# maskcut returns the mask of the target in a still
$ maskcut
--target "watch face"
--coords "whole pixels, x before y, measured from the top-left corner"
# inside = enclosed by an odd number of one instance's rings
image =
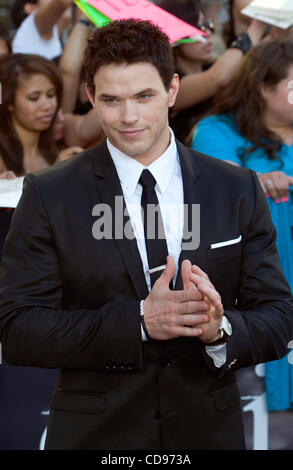
[[[225,315],[223,315],[221,325],[221,327],[228,336],[231,336],[232,332],[232,327],[228,319]]]

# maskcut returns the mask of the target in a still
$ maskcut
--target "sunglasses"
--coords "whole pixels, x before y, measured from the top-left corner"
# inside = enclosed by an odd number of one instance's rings
[[[215,25],[213,21],[209,20],[205,20],[205,21],[194,26],[196,27],[196,28],[204,33],[208,32],[206,31],[208,30],[212,33],[214,33],[215,29]],[[201,38],[198,36],[189,36],[191,37],[186,37],[179,40],[172,44],[173,47],[179,46],[181,44],[189,43],[193,43],[197,41],[205,42],[207,40],[203,37]]]
[[[209,20],[205,20],[205,21],[199,24],[195,25],[196,28],[203,32],[207,32],[207,30],[208,30],[213,33],[214,33],[215,29],[215,25],[213,21]]]

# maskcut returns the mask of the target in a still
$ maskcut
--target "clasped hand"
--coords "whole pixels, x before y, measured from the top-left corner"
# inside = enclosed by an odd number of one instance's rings
[[[205,343],[209,343],[217,339],[219,328],[223,314],[223,308],[220,295],[215,289],[208,277],[197,265],[191,265],[190,261],[184,260],[181,266],[181,271],[184,289],[179,291],[169,290],[169,284],[175,274],[176,268],[173,257],[168,256],[166,268],[154,285],[144,303],[144,319],[147,330],[150,337],[157,340],[164,340],[173,339],[179,337],[198,337]]]

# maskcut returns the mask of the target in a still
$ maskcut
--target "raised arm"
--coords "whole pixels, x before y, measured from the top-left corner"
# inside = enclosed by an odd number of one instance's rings
[[[238,49],[231,48],[226,50],[218,60],[207,70],[203,72],[186,75],[180,82],[180,87],[174,107],[174,111],[179,111],[190,107],[205,100],[214,96],[221,88],[226,86],[232,78],[234,73],[238,68],[243,57],[243,52]],[[247,31],[253,45],[257,45],[260,41],[264,33],[266,26],[265,24],[256,20],[253,20]]]
[[[252,20],[247,16],[243,15],[241,12],[250,2],[251,4],[251,0],[235,0],[233,4],[233,14],[234,28],[236,36],[244,31],[246,31],[249,25]]]
[[[35,22],[40,35],[43,39],[48,40],[52,38],[52,32],[53,28],[57,23],[64,12],[69,6],[73,4],[73,0],[52,0],[44,5],[39,7],[36,11],[35,18]]]
[[[83,115],[77,115],[70,113],[65,113],[65,120],[64,139],[65,143],[69,146],[73,146],[77,145],[86,148],[91,145],[96,143],[102,139],[104,135],[96,114],[92,108],[87,114]]]
[[[67,41],[59,63],[59,68],[61,72],[63,81],[63,89],[62,108],[64,112],[73,112],[80,84],[80,74],[84,56],[84,52],[90,31],[89,22],[87,21],[85,16],[82,16],[79,21],[74,27]]]

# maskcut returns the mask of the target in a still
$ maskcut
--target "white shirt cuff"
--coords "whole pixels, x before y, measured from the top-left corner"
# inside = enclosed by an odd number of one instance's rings
[[[141,324],[140,327],[141,325],[141,331],[142,341],[147,341],[147,337],[146,336],[143,328]]]
[[[214,346],[205,346],[206,352],[213,360],[215,367],[219,368],[223,366],[225,364],[226,360],[226,343]]]

